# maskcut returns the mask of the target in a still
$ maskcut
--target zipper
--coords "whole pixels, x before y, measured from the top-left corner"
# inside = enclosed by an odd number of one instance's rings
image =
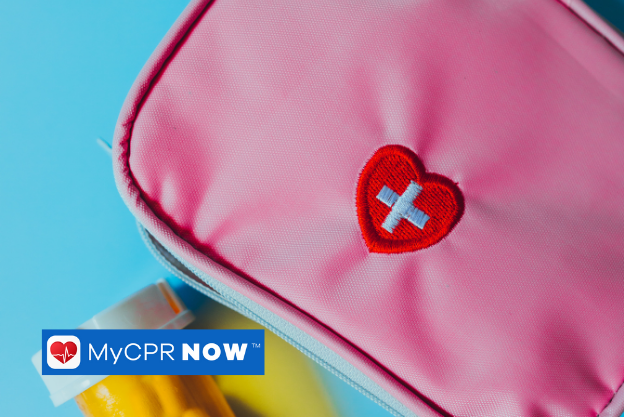
[[[168,271],[199,292],[217,301],[260,324],[286,341],[328,371],[346,383],[393,415],[399,417],[417,417],[414,413],[398,401],[355,367],[316,340],[299,330],[309,342],[313,340],[316,347],[309,347],[297,339],[296,335],[288,333],[286,329],[282,329],[272,322],[270,316],[274,314],[250,300],[237,293],[237,297],[229,296],[228,292],[235,292],[223,284],[182,260],[153,236],[137,221],[139,232],[144,242],[152,254]],[[241,302],[243,297],[248,304],[253,303],[257,310],[263,310],[267,314],[262,315],[252,310]],[[297,329],[289,323],[290,328]],[[346,369],[340,370],[338,366]],[[328,355],[328,359],[323,358]]]

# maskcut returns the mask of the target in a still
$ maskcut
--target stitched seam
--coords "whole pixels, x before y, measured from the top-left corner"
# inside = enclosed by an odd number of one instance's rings
[[[612,47],[622,55],[624,56],[624,50],[617,45],[613,42],[610,35],[605,33],[600,29],[591,23],[583,16],[576,10],[573,4],[575,0],[554,0],[562,5],[579,19],[585,23],[590,29],[599,35]],[[613,34],[620,38],[624,45],[624,38],[622,38],[622,32],[617,28],[612,25],[596,12],[585,3],[582,3],[586,6],[609,26],[613,30]]]
[[[223,295],[211,287],[194,272],[187,268],[183,262],[179,260],[159,242],[137,221],[139,232],[151,253],[162,265],[174,275],[205,295],[252,319],[277,335],[338,377],[355,388],[367,397],[395,416],[404,416],[393,407],[381,399],[371,391],[356,383],[344,375],[344,373],[327,361],[323,359],[312,350],[306,348],[302,343],[298,342],[295,336],[291,336],[257,314],[235,299],[231,301]],[[191,276],[170,262],[171,260],[155,246],[158,245],[178,263],[192,274]],[[213,290],[208,293],[206,289]]]
[[[615,397],[619,392],[624,390],[624,380],[620,385],[618,389],[614,392],[612,397],[608,402],[598,414],[596,414],[596,417],[600,417],[603,412],[609,407],[615,398]]]

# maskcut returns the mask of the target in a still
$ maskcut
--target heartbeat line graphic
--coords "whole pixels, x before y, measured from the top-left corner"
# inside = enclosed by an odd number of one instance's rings
[[[65,363],[73,357],[76,355],[74,354],[70,354],[67,349],[67,347],[65,347],[65,352],[61,354],[52,354],[53,357],[54,355],[58,359],[63,363]]]

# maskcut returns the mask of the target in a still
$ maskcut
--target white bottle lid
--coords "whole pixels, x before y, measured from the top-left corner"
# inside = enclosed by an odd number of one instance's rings
[[[89,320],[81,325],[77,329],[181,329],[193,321],[194,315],[186,307],[164,279],[159,279],[157,283],[148,286],[129,297],[99,313]],[[107,377],[109,375],[42,375],[42,354],[41,350],[32,357],[32,362],[42,378],[50,393],[50,397],[55,406],[61,405]]]

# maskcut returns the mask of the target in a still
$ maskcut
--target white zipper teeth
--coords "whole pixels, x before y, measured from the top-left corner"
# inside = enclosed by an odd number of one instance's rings
[[[298,342],[244,306],[237,301],[205,286],[200,284],[177,268],[168,260],[163,255],[154,245],[147,230],[137,221],[139,232],[144,242],[152,254],[168,271],[199,292],[221,303],[260,324],[293,346],[328,371],[346,383],[393,415],[399,417],[406,417],[375,395],[348,377],[343,373]],[[161,242],[157,242],[178,262],[189,270],[208,285],[206,278],[213,280],[202,272],[182,261],[164,246]]]

